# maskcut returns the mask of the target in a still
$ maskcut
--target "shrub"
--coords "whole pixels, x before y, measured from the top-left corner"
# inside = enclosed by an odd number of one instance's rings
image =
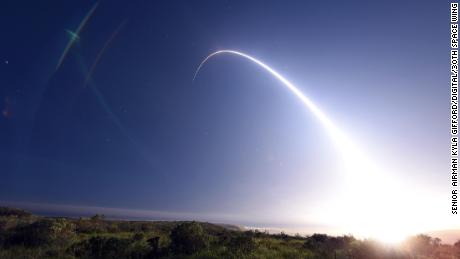
[[[252,236],[245,233],[243,233],[231,238],[230,243],[230,248],[232,251],[241,253],[248,254],[252,253],[257,247],[257,245],[253,237]]]
[[[21,218],[22,217],[29,217],[33,215],[31,213],[24,210],[13,208],[4,207],[0,207],[0,216],[4,216],[8,217],[13,216]]]
[[[439,246],[440,242],[440,240],[426,235],[420,234],[421,235],[414,236],[407,239],[405,243],[410,252],[416,255],[423,256],[429,256],[435,249],[435,248]]]
[[[188,223],[183,223],[177,226],[172,230],[170,235],[171,243],[170,247],[173,253],[192,254],[203,249],[207,248],[209,245],[209,239],[207,235],[204,231],[201,225],[195,222],[186,222]]]
[[[96,236],[89,239],[80,242],[74,245],[70,248],[70,252],[74,254],[76,257],[89,258],[124,258],[128,257],[128,253],[131,242],[129,239],[120,238],[112,237],[106,237]]]
[[[144,234],[141,232],[137,232],[133,235],[132,239],[135,241],[139,241],[144,239]]]
[[[107,232],[107,227],[108,223],[104,221],[99,219],[95,216],[93,216],[92,219],[86,219],[80,218],[77,222],[77,232],[80,233],[89,233],[87,234],[100,233]]]
[[[152,251],[148,243],[144,241],[139,241],[132,243],[130,247],[128,252],[129,254],[129,258],[134,259],[153,258],[157,258],[156,254],[152,253]]]
[[[52,220],[43,220],[37,221],[31,224],[21,226],[16,228],[6,240],[7,245],[22,245],[27,247],[47,245],[54,244],[61,245],[65,245],[72,240],[75,236],[75,224],[67,220],[63,219],[54,219]]]

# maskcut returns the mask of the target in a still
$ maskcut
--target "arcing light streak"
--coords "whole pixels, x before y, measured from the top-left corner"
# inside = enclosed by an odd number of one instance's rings
[[[402,196],[407,192],[403,189],[395,186],[395,179],[390,179],[369,160],[365,154],[359,150],[351,140],[305,95],[294,85],[270,66],[251,56],[235,50],[219,50],[208,55],[199,65],[194,75],[194,80],[206,62],[211,58],[220,54],[229,54],[239,56],[249,60],[260,66],[276,78],[308,108],[325,127],[337,149],[343,158],[344,163],[342,167],[343,181],[343,191],[331,200],[333,211],[323,210],[313,213],[318,213],[313,220],[319,220],[323,224],[329,224],[333,222],[342,226],[346,229],[344,233],[349,233],[348,229],[358,235],[367,236],[377,236],[390,239],[394,233],[405,235],[412,231],[409,225],[403,225],[405,223],[400,217],[395,217],[394,211],[401,211],[405,201]],[[370,204],[380,204],[380,210],[377,214],[366,208]],[[383,222],[387,222],[392,228],[385,226],[378,226]],[[388,192],[387,188],[392,186],[392,192]],[[335,210],[341,213],[336,215]],[[368,195],[375,192],[373,196]],[[395,228],[400,232],[395,232]]]
[[[71,36],[71,37],[58,62],[56,68],[56,70],[58,70],[67,55],[67,54],[75,42],[75,41],[79,39],[79,35],[81,31],[84,27],[96,9],[98,5],[96,2],[87,14],[80,23],[77,29],[74,33],[68,30],[67,31]]]
[[[267,71],[280,81],[297,97],[301,100],[304,105],[316,116],[329,132],[331,136],[335,141],[336,144],[340,146],[346,146],[348,150],[349,148],[355,149],[350,141],[319,108],[306,96],[295,86],[289,81],[284,77],[276,71],[261,61],[251,56],[241,52],[233,50],[220,50],[210,54],[201,62],[196,71],[194,75],[193,80],[195,80],[199,72],[203,66],[208,60],[214,56],[221,54],[230,54],[240,56],[245,58],[255,63]]]

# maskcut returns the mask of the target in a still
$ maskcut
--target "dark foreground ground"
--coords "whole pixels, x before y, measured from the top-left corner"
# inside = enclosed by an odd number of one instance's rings
[[[35,216],[23,210],[0,207],[0,258],[192,258],[342,258],[365,259],[392,258],[460,258],[460,241],[453,245],[442,244],[441,240],[424,235],[413,236],[398,246],[387,246],[371,240],[358,240],[351,236],[334,237],[321,234],[315,234],[311,236],[291,236],[283,234],[276,235],[254,231],[241,231],[223,226],[198,222],[172,222],[124,221],[106,220],[103,216],[97,215],[90,218],[71,219],[67,218],[51,218]]]

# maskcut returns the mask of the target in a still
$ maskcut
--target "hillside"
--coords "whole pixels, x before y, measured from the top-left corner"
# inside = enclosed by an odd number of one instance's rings
[[[442,244],[439,239],[423,235],[416,236],[397,246],[387,246],[371,240],[358,240],[351,236],[333,237],[321,234],[315,234],[311,236],[292,236],[284,234],[271,234],[255,231],[243,231],[230,225],[219,225],[202,222],[164,221],[130,221],[108,220],[102,215],[79,219],[42,217],[33,215],[23,210],[3,207],[0,211],[0,258],[166,258],[344,258],[364,259],[378,258],[460,258],[460,242],[455,246]]]

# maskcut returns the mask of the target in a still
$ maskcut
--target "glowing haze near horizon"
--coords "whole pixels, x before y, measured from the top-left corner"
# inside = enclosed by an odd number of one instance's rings
[[[394,242],[416,232],[460,227],[449,214],[448,104],[448,2],[367,3],[363,2],[325,4],[300,2],[284,3],[212,1],[195,4],[187,2],[74,2],[34,3],[24,6],[11,1],[2,10],[1,25],[7,40],[1,42],[0,91],[0,165],[0,200],[12,204],[51,204],[81,208],[107,207],[128,211],[156,211],[163,215],[226,222],[256,227],[281,228],[302,232],[350,233]],[[192,84],[195,70],[204,57],[220,49],[233,49],[244,55],[222,53],[207,60]],[[33,11],[48,6],[43,13]]]

